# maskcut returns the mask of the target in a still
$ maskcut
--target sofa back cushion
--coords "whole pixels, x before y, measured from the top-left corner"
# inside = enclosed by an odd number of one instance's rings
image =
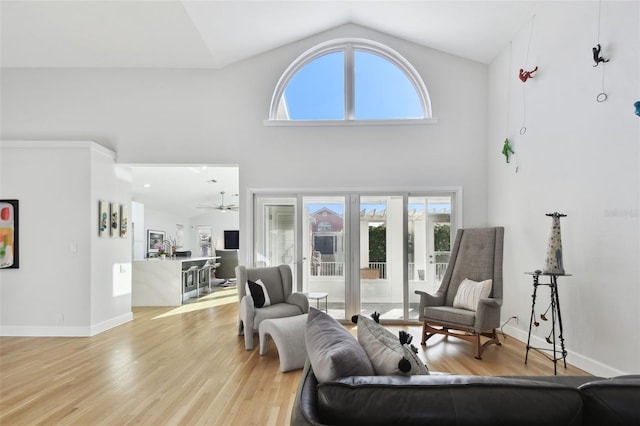
[[[325,312],[310,307],[306,327],[305,340],[308,356],[317,380],[322,383],[349,376],[372,376],[376,373],[365,351],[353,336],[336,320]]]
[[[564,425],[580,425],[582,421],[582,402],[580,394],[576,388],[559,384],[496,377],[433,375],[350,377],[318,384],[318,413],[323,424],[339,425],[370,424],[426,425],[430,424],[466,426],[501,425],[537,426]]]

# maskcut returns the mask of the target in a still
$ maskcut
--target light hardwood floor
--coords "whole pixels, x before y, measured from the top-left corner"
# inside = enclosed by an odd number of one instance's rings
[[[257,347],[252,351],[245,351],[242,337],[237,335],[237,296],[235,288],[215,292],[195,303],[176,308],[135,308],[133,321],[90,338],[56,338],[0,337],[0,425],[130,425],[287,425],[301,370],[281,374],[276,348],[270,340],[267,356],[259,356]],[[492,345],[484,352],[482,361],[473,359],[473,345],[455,338],[433,337],[426,348],[419,345],[420,326],[389,327],[394,332],[401,328],[411,333],[422,357],[431,370],[474,375],[553,375],[553,363],[536,352],[530,352],[528,365],[523,365],[525,345],[511,337],[501,338],[503,346]],[[586,375],[583,371],[571,367],[558,369],[558,375]]]

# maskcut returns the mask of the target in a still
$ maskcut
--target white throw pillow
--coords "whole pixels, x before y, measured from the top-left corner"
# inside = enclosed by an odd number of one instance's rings
[[[484,281],[478,282],[465,278],[459,286],[453,302],[453,307],[476,311],[480,299],[489,297],[492,287],[492,278]]]
[[[412,350],[410,345],[400,343],[399,337],[395,335],[373,320],[362,315],[358,315],[357,330],[357,335],[358,341],[364,349],[375,371],[376,375],[418,375],[429,374],[428,368]],[[400,367],[400,363],[403,359],[410,364],[402,369]]]

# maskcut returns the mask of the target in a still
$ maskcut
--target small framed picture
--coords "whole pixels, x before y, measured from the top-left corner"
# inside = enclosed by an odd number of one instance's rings
[[[128,209],[126,205],[122,205],[120,210],[120,237],[123,238],[127,238],[128,226]]]
[[[99,203],[99,236],[103,237],[109,235],[109,205],[107,201],[100,200]]]
[[[152,253],[157,253],[162,244],[165,239],[165,232],[163,231],[151,230],[147,230],[147,252]]]
[[[111,203],[110,219],[111,237],[120,237],[120,205],[117,203]]]

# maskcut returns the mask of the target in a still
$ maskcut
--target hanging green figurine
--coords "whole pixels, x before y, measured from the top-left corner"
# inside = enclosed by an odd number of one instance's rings
[[[515,154],[515,153],[509,144],[509,140],[510,139],[506,138],[503,146],[502,153],[505,157],[506,159],[506,163],[508,163],[510,162],[509,158],[509,154]]]

